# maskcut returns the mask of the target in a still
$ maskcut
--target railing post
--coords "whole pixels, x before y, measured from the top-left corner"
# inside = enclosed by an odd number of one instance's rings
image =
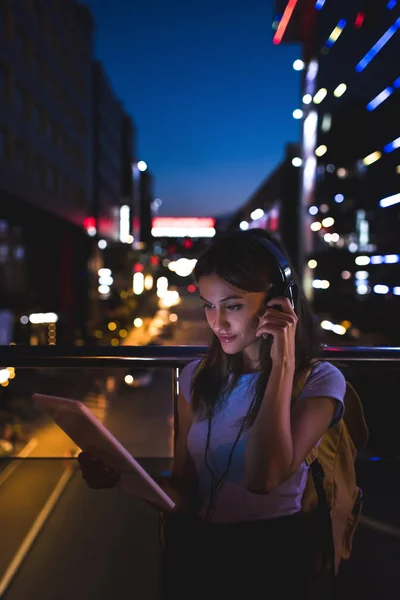
[[[175,456],[175,449],[178,433],[179,418],[178,407],[179,385],[179,367],[174,367],[172,371],[173,376],[172,379],[172,389],[173,411],[174,418],[173,425],[174,451]]]

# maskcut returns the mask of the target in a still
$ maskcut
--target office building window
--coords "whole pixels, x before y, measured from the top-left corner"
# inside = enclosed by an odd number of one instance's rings
[[[13,253],[16,260],[23,260],[25,256],[25,248],[22,246],[16,246],[14,249]]]

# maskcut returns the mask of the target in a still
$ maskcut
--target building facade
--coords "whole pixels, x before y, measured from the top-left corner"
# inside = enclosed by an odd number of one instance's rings
[[[245,203],[230,219],[228,223],[224,225],[224,230],[246,229],[255,227],[259,227],[268,231],[278,238],[284,247],[296,271],[300,273],[303,265],[302,250],[302,232],[299,227],[298,202],[299,194],[300,172],[298,162],[299,149],[297,144],[287,144],[283,160],[265,179]]]
[[[47,334],[57,328],[58,339],[71,340],[82,336],[86,317],[86,300],[85,271],[90,245],[84,226],[92,193],[91,94],[91,73],[93,38],[93,24],[90,14],[83,6],[68,0],[52,3],[41,0],[3,1],[0,6],[0,236],[0,262],[3,275],[0,296],[0,310],[11,313],[16,325],[10,341],[38,343],[53,343],[57,336]],[[52,316],[56,323],[49,324],[43,314]],[[22,327],[27,317],[29,323]]]
[[[379,2],[364,0],[326,2],[322,0],[277,1],[273,37],[274,43],[298,43],[301,49],[299,58],[304,64],[301,96],[298,102],[303,114],[303,130],[301,143],[302,179],[300,194],[300,213],[303,233],[305,260],[305,285],[318,313],[325,316],[323,326],[349,340],[369,340],[373,343],[394,343],[398,338],[400,326],[396,317],[400,303],[400,236],[398,223],[400,218],[400,134],[398,116],[400,109],[400,83],[396,60],[400,55],[400,4],[394,0]]]

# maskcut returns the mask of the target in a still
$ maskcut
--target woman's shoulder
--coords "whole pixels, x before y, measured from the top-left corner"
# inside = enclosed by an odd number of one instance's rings
[[[327,361],[319,361],[314,365],[298,399],[314,397],[328,397],[336,400],[336,407],[330,427],[338,423],[344,415],[344,401],[346,390],[346,381],[341,371],[331,363]]]
[[[191,396],[191,385],[195,372],[197,368],[200,364],[202,359],[199,359],[192,361],[185,366],[180,373],[179,378],[179,385],[184,397],[189,403]]]
[[[346,390],[346,381],[344,375],[338,368],[328,361],[319,361],[314,365],[310,374],[304,386],[301,396],[320,395],[332,397],[342,401]]]

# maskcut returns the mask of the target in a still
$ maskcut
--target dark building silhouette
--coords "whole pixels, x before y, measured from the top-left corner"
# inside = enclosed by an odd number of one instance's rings
[[[33,2],[1,2],[0,7],[0,215],[1,222],[0,245],[0,267],[3,274],[0,295],[0,308],[12,312],[16,323],[30,314],[55,313],[58,318],[57,327],[58,339],[73,339],[82,335],[86,318],[86,264],[91,244],[83,228],[92,192],[91,121],[91,72],[93,37],[93,26],[90,12],[75,2],[48,3],[42,0]],[[48,343],[47,324],[37,325],[30,323],[21,333],[22,340]]]
[[[151,234],[152,222],[152,203],[154,199],[153,182],[153,175],[147,168],[146,171],[140,173],[139,189],[140,191],[140,232],[141,242],[145,243],[145,247],[150,253],[152,250],[153,239]]]
[[[126,201],[131,211],[132,207],[132,179],[131,170],[134,157],[134,126],[129,116],[125,114],[122,103],[116,96],[105,72],[103,67],[99,61],[93,61],[93,95],[93,185],[92,212],[96,222],[96,230],[99,237],[116,241],[120,241],[120,208]],[[129,225],[129,234],[131,234],[131,225]]]
[[[342,334],[344,320],[347,333],[342,339],[351,341],[368,332],[372,343],[392,343],[397,340],[400,331],[397,316],[400,300],[400,238],[398,226],[400,215],[400,132],[398,116],[400,112],[400,82],[396,57],[400,57],[400,4],[394,1],[376,2],[364,0],[325,2],[321,0],[300,0],[296,2],[276,2],[273,37],[274,43],[299,43],[301,48],[299,55],[304,64],[300,105],[303,115],[303,129],[301,145],[302,177],[300,200],[304,244],[306,288],[319,313]]]
[[[131,252],[132,176],[132,164],[135,159],[136,130],[132,120],[116,97],[100,63],[93,60],[94,24],[89,10],[74,0],[51,2],[44,0],[29,0],[22,2],[0,2],[0,310],[12,315],[14,326],[10,341],[29,343],[82,342],[87,336],[95,310],[107,294],[100,295],[98,270],[104,266],[105,258],[102,248],[115,244],[118,252]],[[56,325],[47,322],[51,317]]]
[[[285,151],[285,155],[282,161],[265,179],[240,209],[233,215],[228,224],[223,228],[227,230],[244,229],[255,227],[260,227],[274,234],[281,242],[288,254],[295,269],[302,271],[302,240],[298,214],[299,206],[298,202],[299,196],[299,168],[295,166],[298,159],[299,149],[296,144],[288,144]]]

